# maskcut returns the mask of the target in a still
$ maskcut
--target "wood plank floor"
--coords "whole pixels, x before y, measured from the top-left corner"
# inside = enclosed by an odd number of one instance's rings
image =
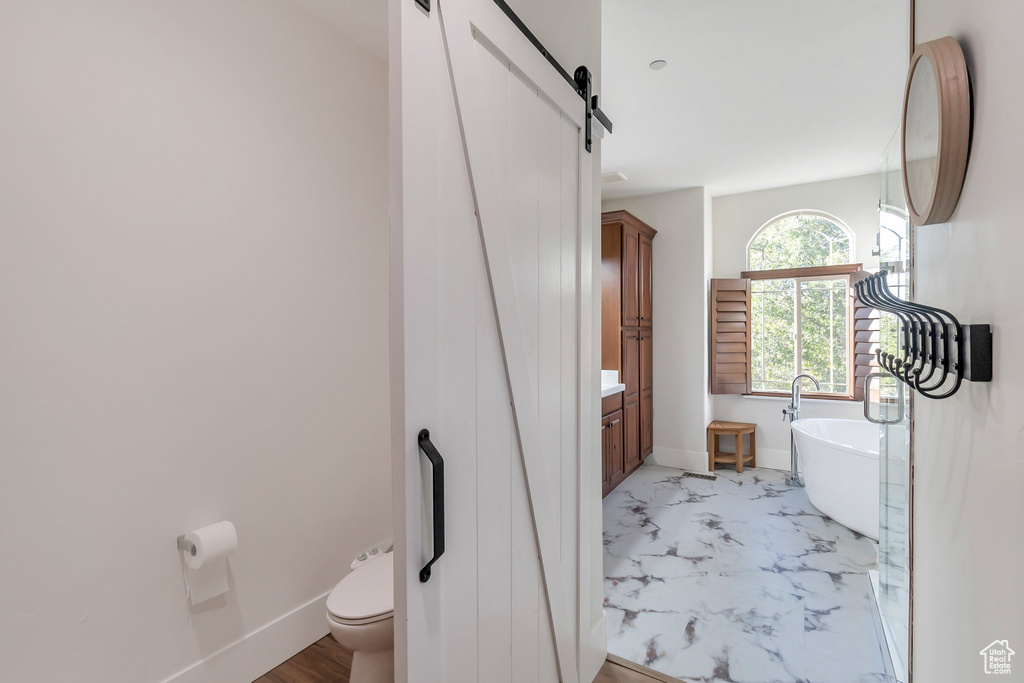
[[[352,654],[340,646],[329,634],[258,679],[255,683],[348,683],[351,669]],[[606,662],[593,683],[651,683],[659,680],[611,662]]]
[[[331,636],[327,635],[258,679],[255,683],[348,683],[351,671],[352,654],[340,646]]]
[[[606,661],[593,683],[657,683],[667,680],[674,680],[667,677],[660,676],[656,678],[611,661]]]

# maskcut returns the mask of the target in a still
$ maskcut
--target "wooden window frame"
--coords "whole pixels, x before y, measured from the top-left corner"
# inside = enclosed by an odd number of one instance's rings
[[[740,278],[753,280],[803,278],[823,277],[850,275],[861,270],[863,264],[858,263],[854,264],[848,264],[767,270],[744,271],[740,274]]]
[[[862,263],[751,271],[742,271],[740,278],[752,280],[777,280],[790,279],[797,280],[843,278],[847,279],[847,294],[852,288],[851,276],[862,269]],[[847,308],[847,352],[848,393],[828,393],[808,392],[804,398],[854,402],[858,400],[855,396],[856,376],[854,362],[855,334],[852,303]],[[752,391],[746,395],[762,397],[787,398],[791,396],[790,392],[778,391]],[[749,362],[748,370],[752,383],[753,377],[752,356]]]

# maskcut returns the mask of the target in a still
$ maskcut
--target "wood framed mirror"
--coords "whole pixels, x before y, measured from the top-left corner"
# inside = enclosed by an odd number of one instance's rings
[[[964,181],[969,152],[972,118],[970,81],[964,56],[959,43],[949,36],[919,45],[911,60],[903,104],[902,131],[902,175],[909,213],[914,224],[920,226],[945,222],[950,218],[957,204]]]

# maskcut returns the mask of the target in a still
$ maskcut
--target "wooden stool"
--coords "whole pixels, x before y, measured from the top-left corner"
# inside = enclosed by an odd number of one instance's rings
[[[756,467],[756,453],[755,436],[756,424],[723,421],[715,420],[707,426],[708,446],[708,457],[709,471],[714,471],[716,463],[726,463],[735,464],[737,472],[743,472],[744,462],[749,461],[750,467]],[[734,436],[736,444],[736,453],[722,453],[719,449],[719,437],[724,434]],[[749,433],[749,455],[743,455],[743,441],[742,436]]]

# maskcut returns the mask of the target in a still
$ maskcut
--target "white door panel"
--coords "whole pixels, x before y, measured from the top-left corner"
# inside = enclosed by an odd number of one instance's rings
[[[589,333],[580,330],[581,309],[591,310],[591,267],[590,159],[582,143],[583,102],[490,0],[436,0],[429,15],[409,0],[393,0],[391,65],[393,114],[392,338],[396,567],[396,673],[399,681],[578,681],[580,649],[594,619],[590,610],[581,618],[580,599],[591,591],[580,584],[590,558],[581,556],[581,505],[589,512],[591,496],[578,494],[593,468],[581,464],[580,446],[597,436],[597,416],[590,417],[591,401],[578,400],[589,388]],[[416,434],[425,427],[445,460],[446,549],[426,584],[417,575],[431,553],[430,465],[416,447]]]
[[[558,224],[542,225],[539,219],[539,176],[544,157],[540,144],[544,128],[559,128],[564,117],[508,59],[495,34],[485,34],[480,25],[497,12],[491,3],[449,2],[440,8],[459,113],[501,338],[525,480],[513,478],[513,491],[526,490],[530,505],[524,508],[515,504],[522,496],[513,496],[513,680],[529,680],[530,674],[539,670],[539,619],[544,611],[553,631],[559,675],[564,680],[576,680],[575,621],[567,600],[572,588],[564,585],[560,566],[561,522],[560,496],[574,493],[559,490],[557,481],[546,477],[539,408],[541,383],[561,384],[560,373],[543,376],[539,373],[540,348],[549,344],[560,344],[560,338],[540,338],[540,310],[560,306],[561,291],[540,291],[539,268],[546,255],[540,251],[540,231],[561,231]],[[507,88],[508,106],[500,98],[480,97],[483,83],[497,85],[499,92]],[[509,112],[509,128],[506,135],[492,127],[498,109]],[[527,545],[534,538],[540,552],[540,582],[534,573],[534,550]],[[558,93],[573,92],[563,81],[555,81]],[[534,611],[543,588],[546,609]],[[481,20],[473,23],[468,10],[479,8]],[[550,68],[544,63],[543,74],[550,74]],[[578,169],[578,158],[573,156],[573,167]],[[507,163],[508,171],[499,170]]]

